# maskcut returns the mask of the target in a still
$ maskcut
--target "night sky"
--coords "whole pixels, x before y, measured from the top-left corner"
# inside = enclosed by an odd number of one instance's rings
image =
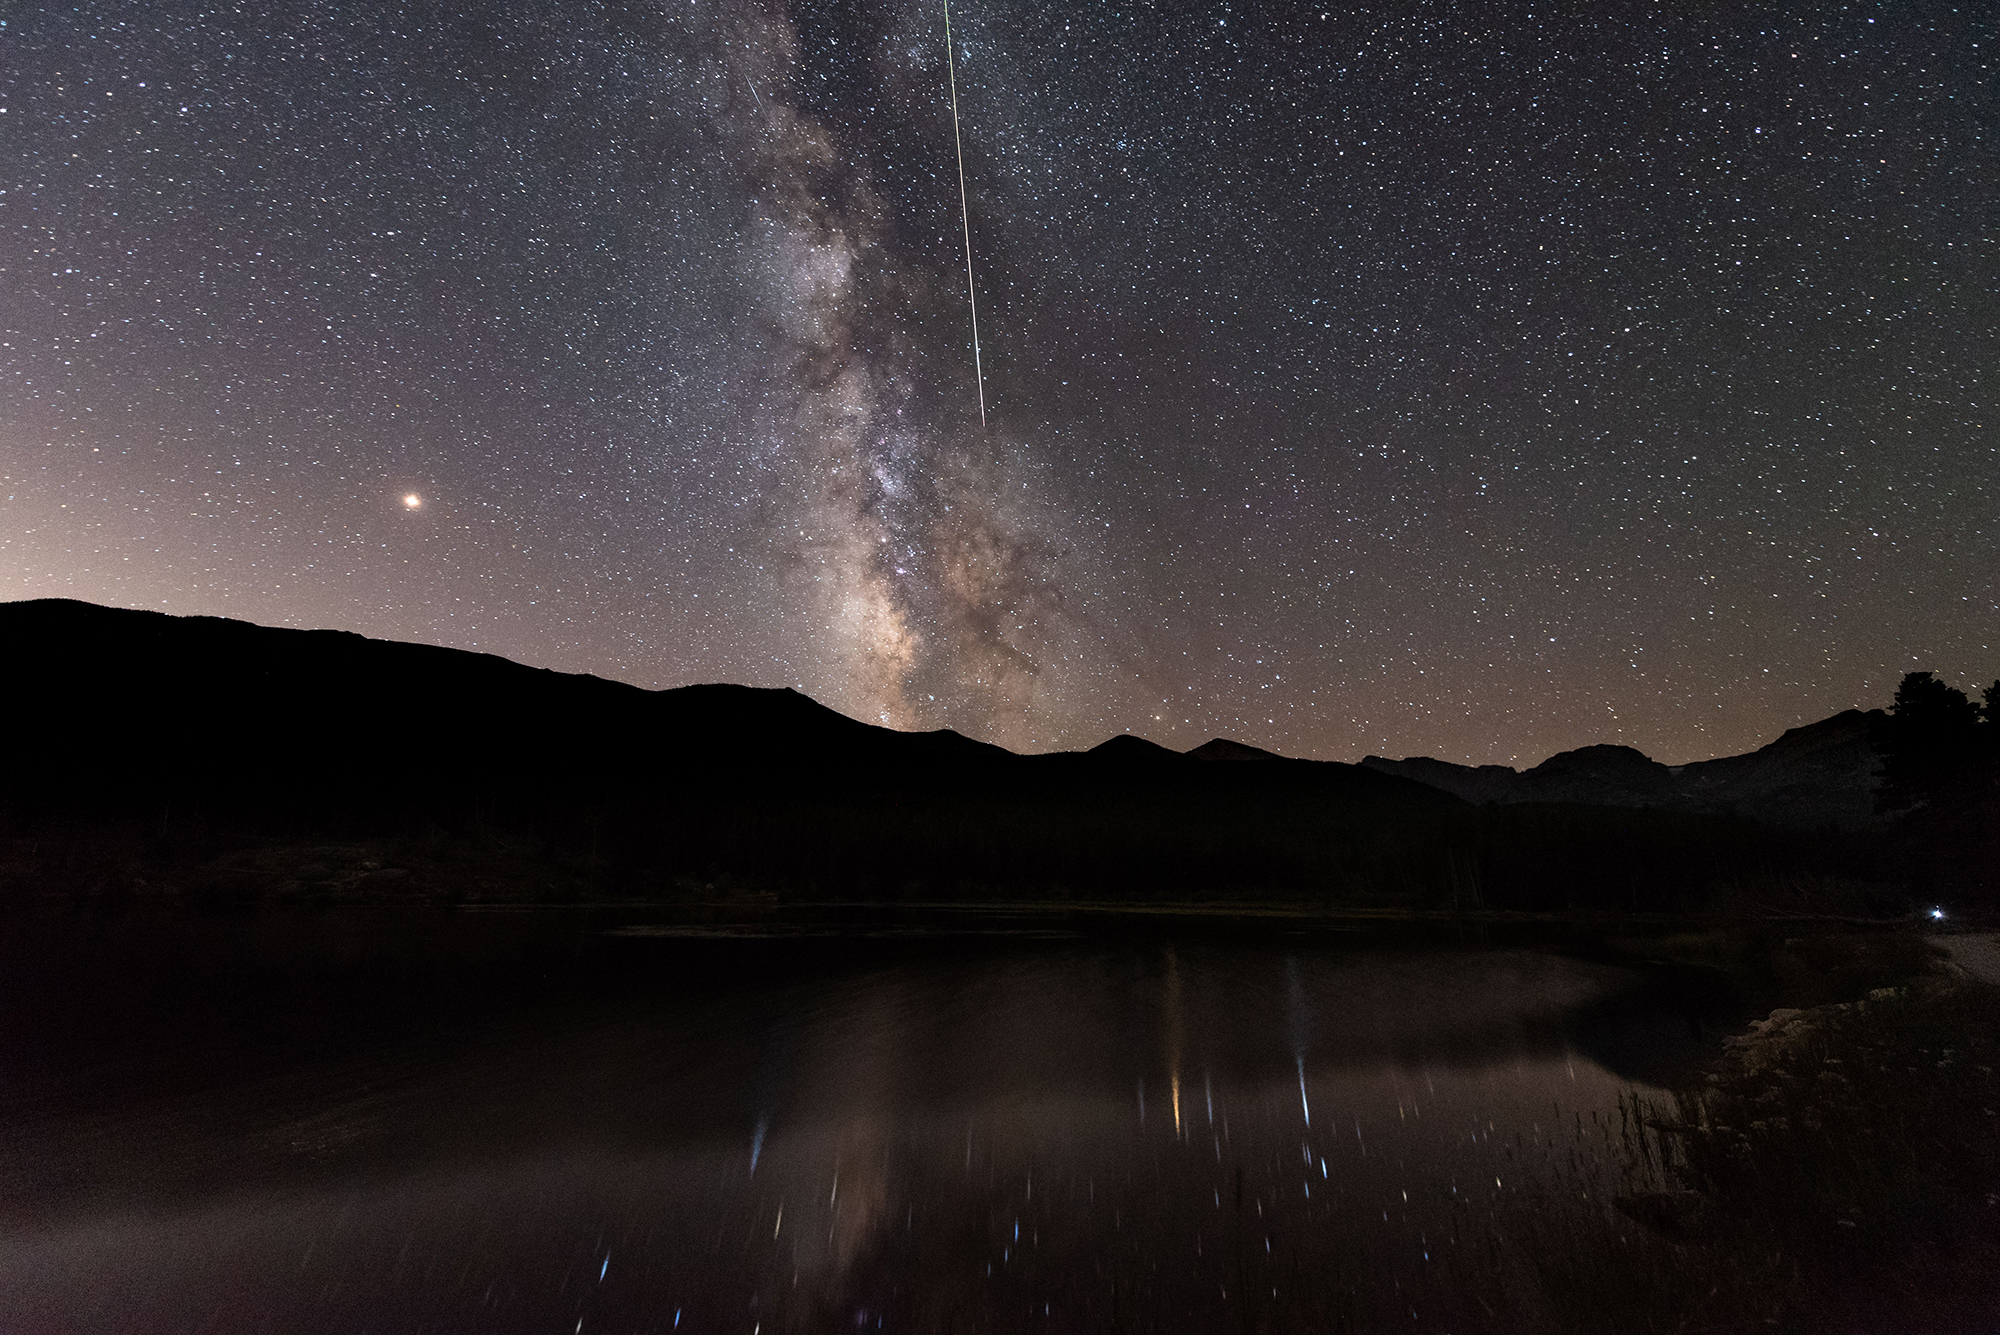
[[[1085,746],[1127,729],[1181,749],[1217,735],[1321,759],[1416,755],[1525,764],[1572,745],[1622,740],[1670,762],[1744,750],[1841,707],[1881,705],[1912,667],[1966,684],[2000,677],[2000,3],[1764,4],[1049,5],[965,0],[952,17],[989,428],[979,427],[941,8],[935,4],[148,4],[0,7],[0,598],[57,596],[453,645],[656,687],[714,680],[794,686],[847,713],[909,729],[948,726],[1025,751]]]

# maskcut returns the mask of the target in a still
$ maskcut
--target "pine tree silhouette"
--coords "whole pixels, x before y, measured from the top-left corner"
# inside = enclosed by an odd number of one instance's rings
[[[1899,684],[1893,705],[1877,731],[1877,746],[1884,760],[1877,808],[1889,813],[1936,802],[1971,780],[1981,748],[1981,714],[1990,711],[2000,695],[2000,683],[1986,693],[1986,711],[1973,703],[1965,693],[1937,679],[1930,671],[1907,673]]]

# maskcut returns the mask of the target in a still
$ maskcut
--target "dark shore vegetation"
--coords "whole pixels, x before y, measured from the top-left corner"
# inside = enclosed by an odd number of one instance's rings
[[[1313,793],[1245,791],[1112,778],[1116,796],[1059,783],[1003,793],[944,794],[889,790],[795,796],[777,805],[670,791],[512,808],[414,802],[370,808],[287,810],[208,791],[146,811],[136,802],[93,811],[19,796],[0,807],[0,897],[12,902],[79,899],[231,904],[382,901],[435,903],[998,902],[1287,905],[1302,909],[1481,914],[1517,912],[1622,916],[1787,913],[1879,918],[1908,913],[1917,897],[1865,835],[1816,835],[1701,815],[1590,807],[1477,808],[1434,801],[1345,803]]]
[[[1438,1258],[1443,1267],[1424,1307],[1452,1307],[1451,1329],[1548,1335],[1708,1335],[1775,1331],[1785,1335],[1985,1335],[2000,1306],[2000,989],[1940,963],[1936,947],[1910,931],[1835,932],[1782,939],[1732,928],[1620,943],[1624,952],[1702,961],[1805,1004],[1779,1008],[1666,1093],[1632,1092],[1610,1116],[1549,1105],[1535,1135],[1517,1133],[1507,1155],[1522,1183],[1490,1215],[1467,1210]],[[1246,1329],[1314,1331],[1378,1328],[1352,1310],[1338,1273],[1326,1275],[1246,1312]]]
[[[1730,1048],[1703,1083],[1663,1099],[1634,1097],[1614,1120],[1573,1129],[1596,1150],[1550,1165],[1540,1198],[1523,1204],[1514,1237],[1536,1276],[1543,1321],[1564,1331],[1990,1331],[2000,1295],[2000,989],[1961,979],[1921,976],[1848,1002],[1780,1011]]]

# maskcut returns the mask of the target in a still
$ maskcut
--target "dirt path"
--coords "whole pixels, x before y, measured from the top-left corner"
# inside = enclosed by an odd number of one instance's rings
[[[1975,934],[1932,936],[1931,940],[1950,953],[1952,961],[1980,980],[1990,983],[2000,984],[2000,937],[1981,933]]]

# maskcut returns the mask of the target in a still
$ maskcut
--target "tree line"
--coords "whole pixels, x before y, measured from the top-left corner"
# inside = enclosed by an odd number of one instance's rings
[[[1979,701],[1927,671],[1908,672],[1900,682],[1891,708],[1876,723],[1872,740],[1883,760],[1877,808],[1888,814],[1980,796],[2000,781],[2000,680],[1985,688]]]

